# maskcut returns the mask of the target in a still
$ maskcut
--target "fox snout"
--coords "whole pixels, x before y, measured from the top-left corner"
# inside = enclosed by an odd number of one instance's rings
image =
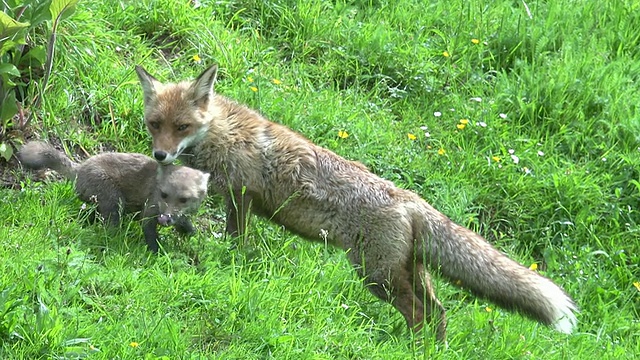
[[[161,225],[165,226],[169,226],[173,225],[175,221],[173,216],[170,214],[162,214],[158,215],[158,223]]]
[[[168,157],[168,155],[165,151],[159,150],[154,150],[153,152],[153,156],[157,161],[162,162]]]

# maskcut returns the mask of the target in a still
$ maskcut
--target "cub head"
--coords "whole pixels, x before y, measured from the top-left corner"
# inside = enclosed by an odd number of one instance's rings
[[[158,196],[159,222],[164,225],[171,225],[177,216],[196,212],[206,197],[207,193],[208,182],[210,174],[191,168],[185,166],[167,165],[158,165],[157,180]]]
[[[212,113],[209,109],[215,95],[214,90],[214,85],[217,75],[217,66],[215,65],[207,69],[195,80],[176,83],[162,83],[140,66],[135,68],[144,93],[144,120],[153,142],[152,155],[159,163],[170,164],[187,148],[196,144],[203,138],[207,131],[211,120]]]

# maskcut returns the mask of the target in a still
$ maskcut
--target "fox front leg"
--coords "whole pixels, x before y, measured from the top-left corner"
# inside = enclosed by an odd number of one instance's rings
[[[243,190],[239,191],[234,191],[226,199],[227,212],[226,223],[226,233],[233,237],[240,236],[244,237],[246,232],[247,219],[251,206],[251,197]]]
[[[157,254],[159,248],[158,237],[158,233],[157,229],[158,223],[157,216],[153,216],[144,219],[142,224],[145,240],[149,250]]]

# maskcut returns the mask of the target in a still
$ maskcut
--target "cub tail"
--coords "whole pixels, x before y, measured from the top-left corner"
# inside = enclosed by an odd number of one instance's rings
[[[48,168],[57,172],[66,178],[71,180],[75,180],[78,163],[73,162],[71,159],[62,152],[55,149],[52,145],[38,141],[32,141],[25,144],[18,152],[17,157],[24,166],[30,169],[37,170]]]

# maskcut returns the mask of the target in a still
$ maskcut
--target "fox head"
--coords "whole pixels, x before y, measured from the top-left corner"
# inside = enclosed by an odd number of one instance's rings
[[[217,75],[217,66],[213,65],[206,70],[197,78],[191,82],[169,83],[163,84],[140,66],[135,67],[144,93],[144,112],[145,124],[153,139],[152,155],[159,163],[170,164],[187,148],[193,146],[202,139],[207,131],[212,111],[208,111],[214,97],[214,85]]]
[[[171,225],[177,216],[196,212],[206,197],[208,182],[210,174],[191,168],[183,166],[167,165],[159,165],[157,172],[157,185],[158,197],[159,223],[163,225]]]

